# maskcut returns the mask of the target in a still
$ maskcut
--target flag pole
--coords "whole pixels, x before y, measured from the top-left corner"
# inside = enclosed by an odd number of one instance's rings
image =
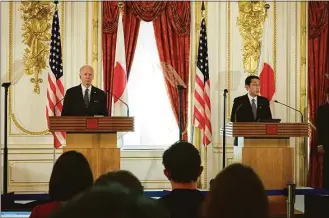
[[[53,152],[53,165],[55,164],[56,160],[56,155],[55,140],[55,135],[53,141],[54,141]],[[58,9],[58,5],[59,1],[57,0],[54,1],[55,7],[55,14]],[[54,114],[56,117],[56,107],[54,107]]]
[[[3,86],[5,90],[4,109],[4,147],[3,158],[4,156],[3,165],[3,194],[7,194],[8,190],[7,175],[8,177],[8,140],[7,131],[8,113],[8,105],[7,107],[8,101],[8,90],[11,84],[10,82],[7,82],[2,84],[2,88]]]

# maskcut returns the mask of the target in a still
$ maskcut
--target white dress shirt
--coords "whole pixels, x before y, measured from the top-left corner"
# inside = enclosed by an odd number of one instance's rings
[[[248,97],[250,102],[250,105],[252,105],[252,99],[255,99],[255,104],[257,109],[257,96],[253,97],[248,93]]]
[[[89,91],[88,94],[88,98],[90,102],[90,98],[92,86],[91,86],[88,88],[87,88],[82,84],[81,83],[82,91],[82,96],[86,95],[85,94],[86,89],[90,90]]]

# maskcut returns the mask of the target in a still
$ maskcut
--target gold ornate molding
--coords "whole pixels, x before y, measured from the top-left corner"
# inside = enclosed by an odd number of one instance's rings
[[[228,1],[227,4],[227,73],[228,71],[227,80],[227,86],[226,86],[228,90],[228,102],[226,111],[229,111],[228,120],[231,115],[231,76],[231,1]]]
[[[308,116],[306,108],[307,106],[307,84],[306,86],[307,61],[306,56],[307,58],[307,52],[306,48],[307,40],[307,2],[300,2],[300,58],[300,90],[301,94],[300,101],[300,109],[304,115],[304,119],[308,121]],[[305,142],[300,144],[299,168],[298,166],[299,174],[299,182],[302,186],[306,185],[307,175],[307,146],[306,148],[307,142],[304,141]],[[303,139],[306,140],[308,139]]]
[[[237,4],[239,5],[239,15],[237,19],[237,24],[239,28],[240,33],[243,39],[243,66],[246,72],[250,74],[255,74],[258,67],[260,54],[261,42],[264,26],[264,22],[267,16],[267,9],[264,7],[269,5],[262,1],[255,1],[257,2],[249,1],[241,1]]]
[[[274,34],[273,39],[274,39],[273,42],[273,68],[275,76],[274,79],[275,77],[275,91],[277,86],[276,85],[277,80],[276,75],[277,75],[276,71],[277,67],[277,8],[276,1],[274,0],[274,11],[273,9],[274,15],[274,27],[273,36]]]
[[[86,17],[86,24],[85,29],[86,39],[85,48],[86,52],[85,55],[85,64],[88,64],[89,58],[89,3],[90,2],[86,1],[85,9]]]
[[[40,131],[31,131],[22,126],[18,120],[17,119],[13,111],[13,94],[12,87],[10,87],[8,97],[9,95],[9,103],[8,107],[10,120],[9,118],[9,135],[12,136],[25,136],[29,135],[33,136],[40,135],[50,134],[48,129],[47,129]],[[9,20],[8,18],[9,24],[9,43],[8,41],[9,47],[9,65],[8,63],[9,69],[9,80],[11,81],[13,77],[13,60],[14,56],[13,51],[13,32],[14,4],[21,4],[18,2],[9,2]],[[22,133],[13,133],[12,130],[12,121],[14,124]],[[61,34],[64,39],[64,20],[65,19],[61,19]],[[61,4],[62,8],[61,9],[62,18],[64,17],[64,4]],[[52,17],[52,11],[49,11],[50,16]],[[49,53],[49,43],[47,49]],[[64,41],[63,39],[62,44],[64,47]],[[63,63],[65,63],[64,61],[63,59]]]
[[[23,21],[22,32],[23,43],[28,46],[25,49],[24,57],[25,71],[26,74],[34,77],[29,81],[34,84],[34,92],[40,95],[40,88],[39,83],[43,83],[42,75],[42,71],[48,66],[49,47],[51,35],[50,31],[51,27],[50,23],[52,16],[52,3],[50,2],[31,1],[31,2],[26,1],[22,1],[21,4],[20,11],[22,12],[21,17]]]
[[[98,76],[97,77],[98,71],[98,56],[99,52],[98,50],[99,46],[98,42],[99,28],[99,20],[98,22],[99,14],[99,7],[101,3],[102,2],[95,1],[97,2],[92,2],[92,61],[92,66],[94,70],[94,76],[93,85],[97,86],[97,82]]]

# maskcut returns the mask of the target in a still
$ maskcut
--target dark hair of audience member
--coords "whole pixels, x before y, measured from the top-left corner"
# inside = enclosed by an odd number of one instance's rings
[[[93,184],[93,175],[88,161],[84,155],[76,151],[66,151],[58,158],[53,167],[49,184],[49,193],[51,200],[56,201],[66,201],[72,198],[78,194],[90,188]]]
[[[262,182],[253,169],[247,166],[236,163],[228,166],[216,176],[212,183],[210,190],[207,194],[203,209],[203,217],[206,218],[269,218],[269,205],[265,189]]]
[[[70,201],[60,209],[51,215],[50,218],[71,218],[75,217],[84,218],[134,218],[169,218],[168,213],[154,200],[146,197],[146,196],[137,194],[131,190],[117,183],[108,183],[103,185],[94,186],[79,198]]]
[[[171,146],[164,152],[163,157],[163,164],[165,169],[165,173],[169,180],[176,182],[183,183],[188,183],[197,181],[198,178],[202,172],[201,159],[199,152],[194,145],[185,141],[179,141]]]
[[[120,184],[125,187],[137,192],[137,193],[142,194],[144,192],[142,184],[136,176],[130,172],[125,170],[119,170],[115,171],[112,171],[102,175],[95,181],[94,185],[98,186],[99,185],[107,185],[105,184],[116,182]]]

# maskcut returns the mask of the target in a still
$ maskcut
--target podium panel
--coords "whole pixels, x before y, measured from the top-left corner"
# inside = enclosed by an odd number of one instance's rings
[[[106,133],[98,134],[92,133],[82,134],[68,133],[66,140],[66,145],[63,149],[64,152],[68,151],[73,150],[80,152],[85,155],[91,167],[93,173],[94,179],[97,179],[99,176],[112,170],[116,170],[120,169],[120,150],[117,146],[117,142],[116,133]]]
[[[234,147],[234,162],[240,162],[253,168],[262,181],[266,190],[281,189],[285,189],[289,183],[294,183],[294,149],[290,145],[290,137],[304,137],[309,135],[309,127],[307,123],[277,123],[247,122],[237,122],[235,123],[229,123],[226,128],[227,130],[227,135],[233,137],[238,137],[238,145]],[[286,198],[283,196],[270,196],[269,198],[271,214],[282,214],[286,213]]]
[[[94,179],[97,179],[99,176],[112,170],[116,170],[120,169],[120,150],[117,146],[117,132],[129,132],[134,130],[134,117],[93,117],[71,116],[65,116],[63,117],[50,117],[50,131],[53,132],[63,131],[67,133],[66,140],[66,145],[63,149],[64,152],[74,150],[84,154],[90,165],[93,173]]]

